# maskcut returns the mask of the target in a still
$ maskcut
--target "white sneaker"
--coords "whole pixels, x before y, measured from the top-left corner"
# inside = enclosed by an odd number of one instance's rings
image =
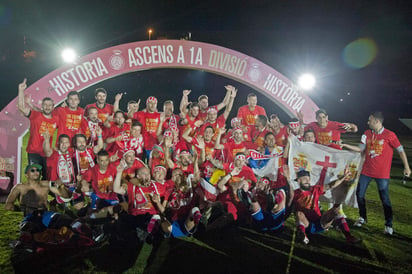
[[[384,233],[385,234],[392,235],[393,233],[393,228],[389,226],[385,226]]]
[[[359,218],[354,224],[354,226],[358,227],[362,227],[365,223],[366,225],[366,220],[364,218],[360,217]]]

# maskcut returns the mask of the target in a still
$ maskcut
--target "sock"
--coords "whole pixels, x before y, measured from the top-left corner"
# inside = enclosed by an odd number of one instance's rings
[[[194,207],[192,210],[191,215],[192,213],[192,218],[196,226],[198,224],[202,216],[198,207]]]
[[[341,229],[342,233],[344,234],[346,238],[352,237],[351,233],[345,218],[341,217],[342,218],[338,218],[336,221]]]
[[[150,233],[153,231],[156,226],[156,225],[160,220],[160,216],[158,215],[153,215],[147,227],[147,232]]]
[[[301,223],[299,223],[298,228],[300,230],[306,235],[306,231],[305,233],[306,229],[305,226]]]

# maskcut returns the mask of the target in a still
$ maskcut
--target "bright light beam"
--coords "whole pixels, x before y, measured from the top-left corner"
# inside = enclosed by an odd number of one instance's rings
[[[312,74],[306,73],[302,75],[301,75],[298,80],[298,83],[301,88],[305,90],[309,90],[313,89],[316,83],[316,79],[315,78]]]
[[[74,63],[77,58],[77,54],[76,53],[73,49],[69,48],[67,48],[63,50],[61,54],[63,61],[67,63]]]

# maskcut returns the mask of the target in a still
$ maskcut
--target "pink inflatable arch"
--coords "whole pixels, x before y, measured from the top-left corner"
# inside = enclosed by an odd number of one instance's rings
[[[61,102],[71,90],[81,91],[104,80],[126,73],[157,68],[181,68],[206,71],[224,76],[249,86],[267,97],[284,110],[289,116],[294,117],[298,111],[302,111],[306,121],[314,121],[314,112],[320,108],[306,95],[301,92],[290,80],[269,66],[254,58],[230,49],[211,44],[184,40],[150,40],[119,45],[95,52],[81,58],[76,64],[64,66],[50,73],[28,87],[24,94],[30,94],[33,101],[40,106],[43,97],[50,97],[57,103]],[[17,110],[17,97],[0,112],[0,169],[14,173],[15,183],[20,182],[22,143],[22,138],[29,127],[29,121]],[[8,183],[8,179],[1,182],[0,187],[4,189],[3,183]]]

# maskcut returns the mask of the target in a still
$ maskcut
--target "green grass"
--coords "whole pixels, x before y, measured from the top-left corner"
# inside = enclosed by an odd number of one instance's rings
[[[408,180],[406,185],[401,183],[403,170],[399,158],[395,152],[391,176],[390,192],[394,215],[394,235],[390,237],[383,234],[384,222],[383,211],[375,183],[371,183],[366,194],[368,214],[368,224],[361,228],[353,228],[352,224],[358,217],[357,209],[345,208],[348,221],[354,235],[362,239],[362,243],[356,246],[350,246],[345,243],[343,234],[335,229],[331,229],[323,234],[311,236],[311,243],[307,246],[294,241],[295,229],[293,216],[286,221],[285,231],[281,235],[261,234],[247,227],[232,226],[225,229],[196,234],[193,238],[163,240],[157,250],[147,244],[127,250],[122,247],[111,247],[107,244],[86,250],[80,254],[67,254],[68,258],[59,264],[66,265],[57,272],[64,273],[105,273],[109,272],[142,273],[163,273],[167,272],[192,273],[303,273],[412,273],[412,212],[412,181]],[[4,205],[0,205],[0,273],[13,273],[11,261],[12,249],[7,246],[10,242],[18,237],[18,224],[22,217],[22,213],[4,212]],[[412,143],[406,138],[402,138],[407,154],[412,157]],[[56,271],[47,264],[41,270],[47,273]]]

